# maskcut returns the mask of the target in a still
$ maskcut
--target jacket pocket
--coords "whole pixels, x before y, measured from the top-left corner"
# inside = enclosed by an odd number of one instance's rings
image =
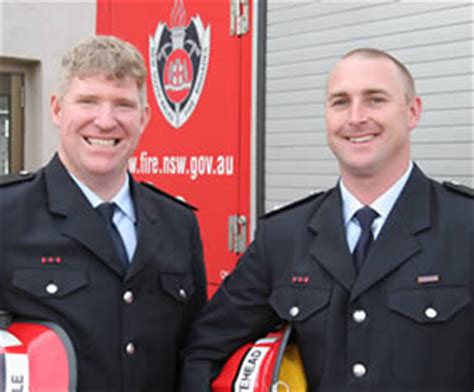
[[[13,286],[22,291],[37,297],[44,298],[64,297],[88,285],[88,280],[84,271],[69,271],[27,269],[23,270],[13,270],[12,281]]]
[[[311,287],[305,287],[301,288],[287,285],[289,286],[284,286],[276,287],[270,295],[269,302],[280,318],[291,321],[303,321],[312,315],[320,311],[328,305],[330,294],[330,290],[326,289]]]
[[[414,321],[420,323],[435,323],[448,321],[462,309],[470,303],[470,297],[467,287],[457,286],[448,286],[444,287],[436,287],[425,289],[420,289],[402,290],[389,293],[389,308]]]
[[[194,293],[195,289],[192,276],[191,274],[181,273],[162,273],[160,276],[160,280],[162,289],[165,293],[179,303],[187,304],[192,297]]]
[[[395,378],[414,385],[438,386],[442,390],[452,390],[454,385],[464,385],[471,376],[472,368],[472,352],[473,342],[471,300],[467,286],[451,285],[426,288],[404,289],[388,292],[389,322],[390,355],[392,359],[393,373]]]

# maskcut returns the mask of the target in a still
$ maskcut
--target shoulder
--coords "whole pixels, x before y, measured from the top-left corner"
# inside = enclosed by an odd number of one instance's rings
[[[311,206],[316,202],[323,199],[325,194],[329,191],[320,191],[311,194],[305,197],[276,208],[262,216],[261,219],[271,218],[276,216],[285,215],[284,213],[291,213],[299,211]]]
[[[0,209],[1,213],[0,226],[4,227],[8,227],[13,230],[12,225],[26,224],[29,218],[38,206],[38,204],[41,204],[45,194],[43,191],[44,187],[40,186],[41,182],[37,179],[41,177],[36,173],[19,172],[21,173],[4,175],[0,176]]]
[[[139,184],[146,190],[150,192],[155,196],[165,201],[173,204],[177,206],[180,206],[193,211],[197,211],[198,208],[180,199],[179,198],[164,191],[147,182],[140,182]]]
[[[37,173],[33,173],[25,171],[20,171],[22,172],[12,174],[2,175],[0,177],[0,186],[1,188],[18,184],[20,184],[28,182],[34,179]]]
[[[456,182],[449,181],[441,182],[434,181],[433,192],[435,202],[433,205],[434,211],[438,214],[439,218],[446,226],[450,221],[453,225],[457,225],[455,230],[460,230],[463,228],[469,229],[472,233],[473,228],[472,221],[472,212],[474,208],[474,203],[473,190],[466,185],[462,185]]]
[[[442,184],[443,187],[449,191],[462,196],[472,199],[474,199],[474,189],[460,183],[453,181],[444,181]]]

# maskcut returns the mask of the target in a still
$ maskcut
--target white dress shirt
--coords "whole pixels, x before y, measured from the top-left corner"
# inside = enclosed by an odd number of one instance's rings
[[[136,221],[136,215],[130,191],[129,177],[126,174],[126,179],[122,187],[110,201],[118,206],[115,210],[113,217],[113,221],[121,236],[126,249],[129,261],[132,260],[137,244]],[[73,175],[69,173],[72,178],[81,190],[94,209],[105,202],[94,192]]]
[[[373,221],[372,228],[372,233],[375,241],[376,240],[395,203],[400,195],[410,175],[413,168],[413,162],[410,161],[409,167],[396,183],[373,202],[369,206],[378,213],[378,217]],[[339,183],[342,199],[342,204],[344,224],[346,231],[346,237],[350,252],[353,252],[361,233],[361,228],[358,221],[354,217],[355,213],[364,206],[357,198],[348,191],[341,178]]]

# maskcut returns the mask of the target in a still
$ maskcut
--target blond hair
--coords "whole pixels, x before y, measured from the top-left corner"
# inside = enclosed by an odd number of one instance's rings
[[[64,55],[62,59],[59,85],[60,93],[60,97],[64,96],[68,90],[70,81],[74,77],[83,78],[99,74],[104,74],[107,78],[120,80],[131,76],[136,82],[139,90],[140,104],[145,107],[146,101],[146,83],[147,71],[143,57],[136,47],[131,44],[113,36],[98,35],[80,41]]]

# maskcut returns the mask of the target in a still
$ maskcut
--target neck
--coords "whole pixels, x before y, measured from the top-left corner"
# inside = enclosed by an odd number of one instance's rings
[[[96,174],[85,171],[75,170],[74,165],[68,165],[69,161],[62,157],[61,153],[59,153],[59,158],[66,170],[103,200],[106,201],[110,201],[119,191],[124,184],[127,176],[126,168],[120,169],[108,174]]]
[[[408,168],[410,162],[407,162],[405,166],[401,167],[399,170],[387,171],[382,175],[381,174],[373,175],[355,175],[352,173],[345,173],[341,170],[341,178],[345,186],[362,204],[367,205],[371,204],[388,190],[401,178]]]
[[[79,178],[81,182],[82,182],[101,198],[105,201],[110,201],[119,191],[123,185],[125,181],[126,177],[126,173],[122,173],[124,174],[120,176],[115,175],[115,176],[109,179],[102,176],[98,178],[88,178],[85,182],[83,179]]]

